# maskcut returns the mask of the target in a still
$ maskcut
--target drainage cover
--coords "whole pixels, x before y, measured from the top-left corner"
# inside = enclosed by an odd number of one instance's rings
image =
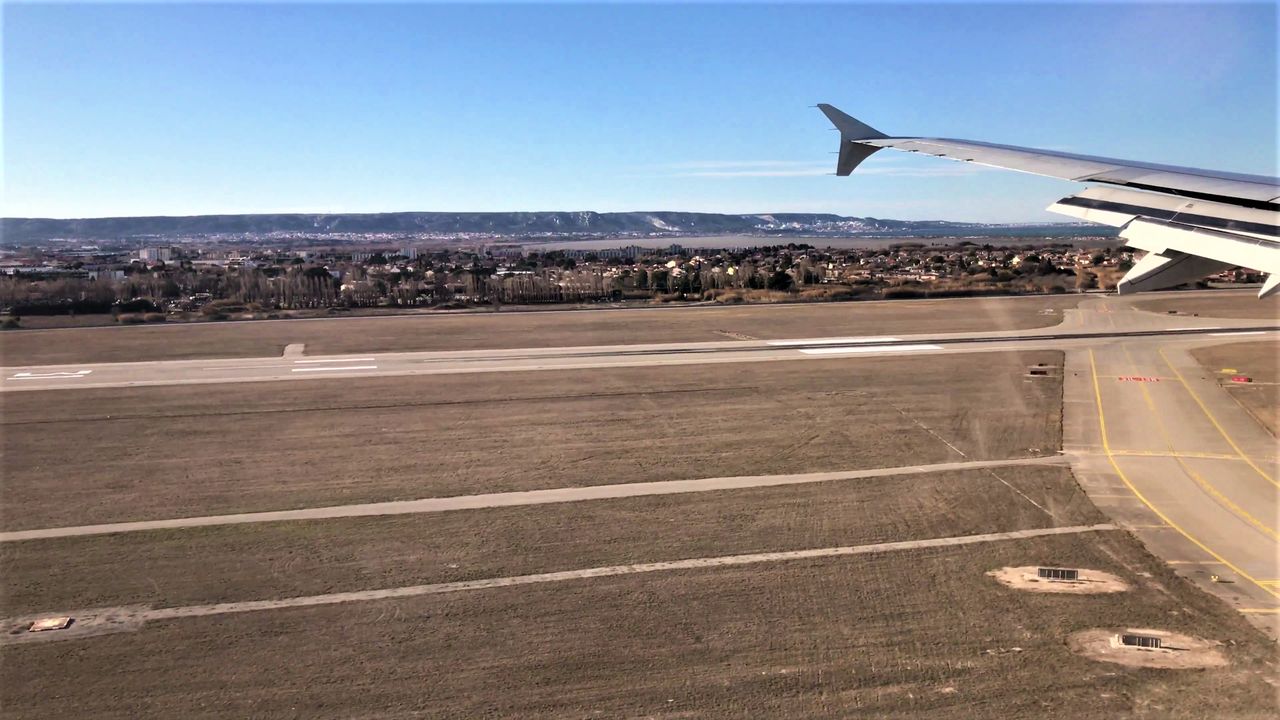
[[[1073,581],[1079,579],[1079,569],[1072,569],[1045,567],[1040,567],[1036,569],[1038,577],[1042,579],[1057,580],[1068,580]]]

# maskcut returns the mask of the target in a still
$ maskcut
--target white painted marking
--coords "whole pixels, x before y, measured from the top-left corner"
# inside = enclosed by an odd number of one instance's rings
[[[942,346],[929,344],[916,344],[912,345],[878,346],[835,347],[827,348],[801,349],[798,351],[805,354],[846,354],[857,353],[861,354],[872,353],[899,352],[911,352],[941,350]]]
[[[284,369],[288,365],[276,364],[271,364],[267,365],[242,365],[220,366],[214,366],[202,367],[201,370],[208,371],[237,370],[235,369],[261,369],[265,368]]]
[[[91,370],[79,370],[81,371],[69,372],[35,373],[29,372],[20,372],[16,373],[9,379],[14,380],[30,380],[39,379],[70,378],[72,379],[84,377],[92,372]]]
[[[1197,326],[1195,327],[1183,327],[1169,328],[1169,331],[1178,331],[1201,330],[1210,330],[1221,329],[1221,326]]]
[[[312,359],[306,360],[296,360],[293,362],[297,364],[320,363],[347,362],[375,361],[376,357],[356,357],[348,358],[345,357],[341,358]]]
[[[291,372],[307,372],[330,371],[361,370],[368,370],[377,369],[377,365],[367,365],[363,366],[346,366],[324,367],[298,368],[291,368]]]
[[[767,344],[773,346],[784,346],[818,344],[852,344],[867,343],[890,342],[898,341],[900,339],[895,337],[880,336],[878,337],[857,337],[800,339],[790,340],[768,341]]]
[[[352,602],[413,597],[468,591],[658,572],[733,567],[756,564],[868,555],[897,551],[960,546],[1029,538],[1117,530],[1116,525],[1097,524],[1090,526],[1057,527],[954,537],[752,554],[721,556],[599,567],[517,576],[510,576],[424,585],[398,587],[276,599],[150,609],[138,613],[143,621],[166,620],[297,607],[311,607]]]
[[[1265,334],[1265,331],[1241,331],[1237,332],[1210,333],[1211,336],[1233,336],[1256,335],[1260,335]]]

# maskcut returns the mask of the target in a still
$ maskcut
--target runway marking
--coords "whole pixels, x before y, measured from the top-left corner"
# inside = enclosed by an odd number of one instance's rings
[[[1214,337],[1237,336],[1260,335],[1266,334],[1266,331],[1238,331],[1236,332],[1231,332],[1209,333],[1209,335]]]
[[[1215,486],[1184,462],[1183,458],[1175,454],[1174,459],[1183,472],[1220,505],[1252,525],[1256,528],[1276,541],[1280,541],[1280,537],[1275,530],[1256,518],[1225,495]],[[1173,450],[1174,444],[1162,416],[1156,407],[1148,389],[1144,385],[1141,390],[1144,401],[1155,420],[1155,424],[1168,447]],[[1125,357],[1131,365],[1135,364],[1127,346],[1122,346]]]
[[[1133,484],[1120,467],[1111,452],[1107,434],[1105,416],[1094,350],[1089,348],[1089,356],[1099,422],[1101,438],[1104,450],[1112,467],[1132,494],[1164,522],[1168,524],[1200,549],[1231,570],[1276,597],[1280,597],[1280,592],[1267,587],[1208,547],[1174,522],[1146,498]]]
[[[911,352],[941,350],[942,346],[929,344],[914,344],[913,345],[869,346],[837,347],[824,348],[800,349],[800,353],[812,355],[866,353],[889,352]]]
[[[767,341],[766,345],[783,347],[795,345],[832,344],[849,344],[895,342],[901,341],[898,337],[880,336],[865,337],[820,338]]]
[[[1228,443],[1241,459],[1248,463],[1253,470],[1277,487],[1280,487],[1278,482],[1254,463],[1249,457],[1235,442],[1213,415],[1198,395],[1165,353],[1163,348],[1157,348],[1157,352],[1174,373],[1176,377],[1220,434]]]
[[[22,372],[16,373],[8,379],[13,380],[61,379],[63,378],[72,379],[83,378],[92,372],[92,370],[80,370],[72,372],[54,372],[44,373]]]
[[[234,602],[145,610],[139,613],[139,620],[165,620],[302,607],[311,607],[361,601],[405,598],[457,592],[656,572],[742,566],[770,562],[779,562],[874,554],[908,550],[969,545],[999,541],[1116,530],[1113,524],[1047,528],[943,538],[800,550],[699,558],[637,564],[609,566],[515,576],[347,592],[269,600]]]
[[[1280,613],[1280,608],[1237,608],[1238,612],[1256,614],[1273,614]]]
[[[294,364],[322,363],[349,362],[376,361],[376,357],[343,357],[341,358],[313,359],[301,360],[294,360]]]
[[[365,365],[361,366],[341,366],[319,367],[297,368],[290,368],[292,372],[318,372],[333,371],[356,370],[373,370],[379,367],[376,365]]]
[[[274,364],[254,365],[218,366],[213,366],[201,367],[200,369],[204,371],[217,371],[239,369],[265,369],[270,368],[279,369],[283,369],[289,366],[279,363]]]
[[[1129,382],[1150,383],[1159,382],[1164,379],[1159,377],[1139,376],[1117,376],[1116,379],[1123,382]]]
[[[720,477],[683,480],[628,483],[442,497],[273,511],[152,520],[0,532],[0,543],[67,537],[253,523],[414,514],[519,506],[769,487],[910,475],[1024,465],[1065,465],[1069,460],[1063,456],[991,461],[973,461],[863,470],[783,475]]]

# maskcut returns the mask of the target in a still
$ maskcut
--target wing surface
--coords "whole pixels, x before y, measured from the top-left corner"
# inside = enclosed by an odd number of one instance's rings
[[[1119,283],[1118,292],[1125,293],[1175,286],[1238,265],[1268,274],[1260,298],[1280,289],[1280,182],[1277,178],[1132,161],[958,139],[889,136],[825,103],[818,106],[841,133],[837,175],[848,175],[870,155],[885,148],[1100,185],[1052,204],[1050,211],[1122,228],[1120,235],[1131,246],[1149,252]]]

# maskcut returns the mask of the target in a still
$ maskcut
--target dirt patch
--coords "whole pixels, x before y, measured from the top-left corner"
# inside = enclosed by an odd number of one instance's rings
[[[1076,594],[1096,594],[1122,592],[1128,590],[1131,586],[1116,575],[1098,570],[1080,568],[1077,580],[1051,580],[1038,577],[1038,566],[1003,567],[986,573],[1002,584],[1012,588],[1034,592]]]
[[[1083,630],[1072,634],[1066,642],[1073,652],[1095,660],[1135,667],[1171,669],[1197,669],[1223,667],[1229,662],[1220,649],[1221,643],[1186,634],[1154,629],[1111,628]],[[1121,633],[1155,637],[1160,639],[1162,648],[1133,647],[1120,643]]]
[[[138,630],[145,621],[143,615],[148,609],[144,604],[119,607],[95,608],[64,612],[47,612],[0,619],[0,646],[63,641]],[[66,616],[71,618],[71,623],[66,628],[39,632],[29,632],[32,623],[39,619],[54,616]]]

